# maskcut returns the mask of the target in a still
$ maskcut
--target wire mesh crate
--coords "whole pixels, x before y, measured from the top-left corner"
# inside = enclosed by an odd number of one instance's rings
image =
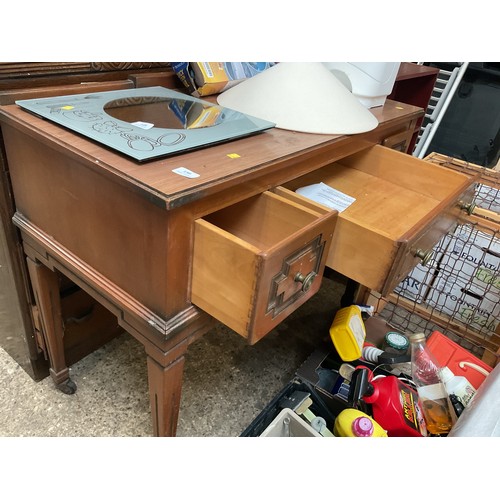
[[[421,332],[429,334],[436,329],[493,367],[498,361],[500,348],[500,172],[475,165],[433,152],[425,160],[460,171],[480,174],[476,183],[473,203],[458,222],[457,226],[440,240],[435,247],[431,261],[425,266],[417,265],[389,297],[381,297],[371,291],[370,302],[375,303],[378,315],[382,317],[394,328],[408,333]]]

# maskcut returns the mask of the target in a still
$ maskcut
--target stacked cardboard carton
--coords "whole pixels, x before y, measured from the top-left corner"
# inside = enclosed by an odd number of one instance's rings
[[[500,173],[435,153],[425,159],[455,169],[473,170],[481,173],[480,182],[476,186],[474,201],[476,207],[469,216],[465,214],[454,231],[444,237],[436,246],[433,258],[428,266],[417,266],[395,290],[396,294],[420,305],[424,308],[444,315],[468,331],[473,331],[496,344],[500,343],[498,332],[500,326]]]

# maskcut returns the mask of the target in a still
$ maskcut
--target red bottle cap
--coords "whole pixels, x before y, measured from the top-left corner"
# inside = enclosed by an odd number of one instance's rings
[[[372,421],[367,417],[362,416],[355,419],[352,424],[352,430],[355,436],[360,437],[371,437],[374,431],[374,427]]]

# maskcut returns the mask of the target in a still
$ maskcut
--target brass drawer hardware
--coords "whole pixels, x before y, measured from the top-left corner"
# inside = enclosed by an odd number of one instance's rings
[[[468,215],[472,215],[476,206],[477,205],[473,202],[467,203],[468,202],[459,201],[458,206],[459,204],[460,209],[466,211]]]
[[[294,279],[297,283],[298,282],[302,283],[302,288],[301,288],[303,292],[307,292],[311,286],[314,280],[317,275],[317,273],[313,271],[310,271],[305,277],[301,272],[297,273]]]
[[[426,251],[423,250],[419,248],[415,252],[415,257],[417,257],[421,259],[421,263],[423,266],[427,266],[432,258],[432,257],[434,253],[433,249]]]

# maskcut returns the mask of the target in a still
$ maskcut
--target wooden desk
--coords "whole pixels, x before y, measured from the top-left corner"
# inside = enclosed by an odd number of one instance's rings
[[[381,124],[372,132],[351,136],[332,136],[297,133],[276,129],[254,136],[146,164],[138,164],[69,131],[27,113],[14,105],[1,106],[0,119],[17,211],[13,219],[21,233],[32,285],[39,310],[54,382],[63,390],[71,393],[76,389],[69,377],[62,346],[62,329],[56,270],[64,274],[114,314],[120,325],[144,345],[147,357],[149,386],[154,433],[159,436],[175,436],[180,398],[184,358],[188,345],[212,327],[214,318],[192,303],[192,290],[200,271],[193,263],[197,229],[202,219],[227,210],[240,215],[240,205],[269,192],[265,197],[276,201],[276,188],[384,141],[403,149],[410,139],[422,109],[388,100],[384,107],[372,109]],[[315,220],[310,225],[322,239],[317,252],[313,250],[310,257],[288,264],[295,276],[312,262],[318,278],[309,284],[286,277],[286,287],[278,293],[288,298],[262,323],[253,317],[238,332],[254,343],[318,290],[336,221],[336,213],[325,214],[318,208],[296,200],[284,201],[280,198],[278,202]],[[435,213],[445,209],[450,199],[463,191],[467,184],[460,174],[453,173],[460,185],[452,183],[452,193],[436,203]],[[297,239],[306,249],[312,239],[308,230],[297,230]],[[171,171],[181,166],[201,175],[191,180]],[[269,282],[264,282],[251,293],[269,290]],[[229,284],[238,277],[231,273],[221,280]],[[285,262],[291,249],[286,245],[280,258]],[[425,216],[421,225],[428,225],[432,218]]]

